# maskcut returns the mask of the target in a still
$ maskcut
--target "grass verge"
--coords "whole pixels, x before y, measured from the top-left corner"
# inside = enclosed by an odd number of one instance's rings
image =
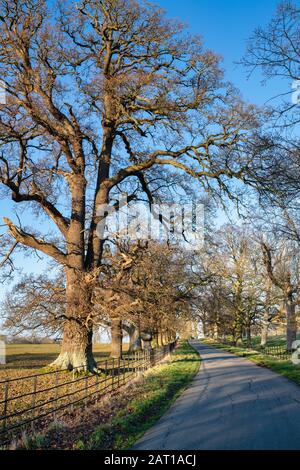
[[[187,342],[181,343],[172,356],[170,361],[157,366],[146,374],[137,395],[130,400],[123,409],[118,411],[111,419],[110,421],[99,426],[85,439],[78,441],[74,447],[77,449],[113,449],[124,450],[130,448],[168,409],[175,400],[189,384],[195,375],[199,368],[200,360],[198,354]]]
[[[263,352],[251,349],[247,349],[242,347],[237,347],[213,341],[214,340],[205,339],[203,342],[216,348],[221,349],[234,354],[241,357],[245,357],[260,366],[268,368],[279,374],[284,376],[300,385],[300,365],[295,365],[289,360],[283,360],[268,356],[263,354]]]

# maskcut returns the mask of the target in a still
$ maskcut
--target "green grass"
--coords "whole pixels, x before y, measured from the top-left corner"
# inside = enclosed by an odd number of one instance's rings
[[[265,355],[262,351],[257,351],[253,349],[248,349],[241,347],[236,347],[232,346],[206,339],[203,342],[212,346],[232,353],[238,356],[244,357],[261,366],[266,367],[270,369],[279,374],[284,376],[300,385],[300,365],[296,365],[291,362],[291,360],[283,360],[279,359],[269,356]],[[285,345],[285,337],[274,337],[274,341],[268,341],[268,346]]]
[[[267,347],[277,346],[281,346],[285,347],[286,345],[286,336],[287,335],[284,334],[280,335],[269,335],[267,341]],[[254,348],[256,348],[260,346],[261,337],[259,336],[256,336],[252,337],[251,342]],[[298,333],[297,336],[297,340],[300,340],[300,333]],[[228,339],[229,343],[230,341],[230,336]]]
[[[198,370],[200,362],[199,356],[193,348],[185,341],[175,351],[170,361],[154,368],[153,370],[146,374],[139,393],[126,404],[125,408],[117,412],[110,422],[97,427],[93,433],[85,440],[78,440],[74,447],[77,449],[115,449],[122,450],[130,448],[145,432],[149,428],[164,414],[175,400],[189,384]]]

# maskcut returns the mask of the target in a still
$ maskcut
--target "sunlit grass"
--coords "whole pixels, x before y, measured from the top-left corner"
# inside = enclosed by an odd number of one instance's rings
[[[145,375],[142,388],[136,397],[130,400],[123,409],[118,412],[112,419],[110,423],[105,423],[97,427],[85,442],[81,440],[76,443],[75,448],[80,449],[116,449],[120,450],[130,448],[138,438],[160,418],[188,385],[198,370],[200,362],[198,355],[195,350],[186,342],[179,346],[172,356],[171,361],[156,367]]]
[[[268,337],[267,341],[267,345],[268,347],[277,346],[286,346],[286,337],[283,333],[282,335],[278,335],[270,334]],[[254,348],[258,348],[260,346],[261,338],[260,336],[255,336],[251,338],[251,343]],[[231,337],[227,337],[229,338],[226,338],[226,342],[232,342]],[[300,333],[297,334],[297,339],[300,340]],[[242,345],[242,343],[240,339],[238,345]]]
[[[55,360],[59,353],[61,345],[49,343],[50,344],[8,344],[6,347],[6,365],[0,365],[0,380],[5,378],[6,379],[18,377],[38,372]],[[110,355],[110,344],[94,344],[93,347],[94,355],[97,361],[104,359]],[[123,348],[126,352],[128,348],[128,343],[125,343]]]

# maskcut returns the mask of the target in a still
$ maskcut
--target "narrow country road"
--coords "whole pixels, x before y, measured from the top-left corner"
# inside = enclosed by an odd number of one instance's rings
[[[260,367],[243,358],[237,357],[231,354],[194,341],[191,345],[201,354],[202,362],[200,370],[191,385],[177,400],[170,409],[134,446],[134,450],[249,450],[300,449],[300,387],[283,377],[265,368]]]

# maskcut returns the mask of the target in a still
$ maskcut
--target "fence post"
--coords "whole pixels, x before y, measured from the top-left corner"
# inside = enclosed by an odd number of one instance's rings
[[[32,400],[32,418],[33,420],[31,424],[32,430],[34,430],[34,424],[35,414],[36,398],[37,382],[37,378],[36,374],[33,378],[33,383]]]
[[[71,413],[73,413],[74,409],[74,404],[73,404],[75,393],[74,394],[75,390],[75,370],[73,367],[72,372],[72,398],[71,409]]]
[[[99,369],[97,364],[97,368],[96,381],[96,390],[97,394],[96,395],[98,400],[99,386]]]
[[[104,387],[104,388],[106,392],[107,382],[108,366],[108,364],[107,359],[105,362],[105,372]]]
[[[118,374],[117,381],[117,386],[119,389],[120,385],[120,365],[121,361],[119,357],[118,359],[117,374]]]
[[[88,373],[86,373],[85,382],[85,410],[87,410],[88,396]]]
[[[115,361],[113,357],[112,362],[112,391],[114,388],[114,383],[115,381],[114,374],[115,376],[114,371],[114,366],[115,368],[114,363]]]
[[[155,359],[156,351],[157,350],[153,349],[149,351],[150,355],[150,367],[156,366],[155,365],[156,361]]]
[[[3,420],[3,429],[5,432],[7,423],[7,419],[8,397],[9,386],[9,382],[8,379],[5,383],[5,391],[4,400],[3,415],[4,419]]]
[[[134,375],[137,376],[137,354],[135,351],[134,356],[134,360],[133,365],[134,371]]]
[[[55,400],[54,404],[55,408],[53,414],[54,420],[56,420],[56,413],[58,393],[58,372],[56,369],[55,374]],[[74,376],[74,373],[73,374]]]

